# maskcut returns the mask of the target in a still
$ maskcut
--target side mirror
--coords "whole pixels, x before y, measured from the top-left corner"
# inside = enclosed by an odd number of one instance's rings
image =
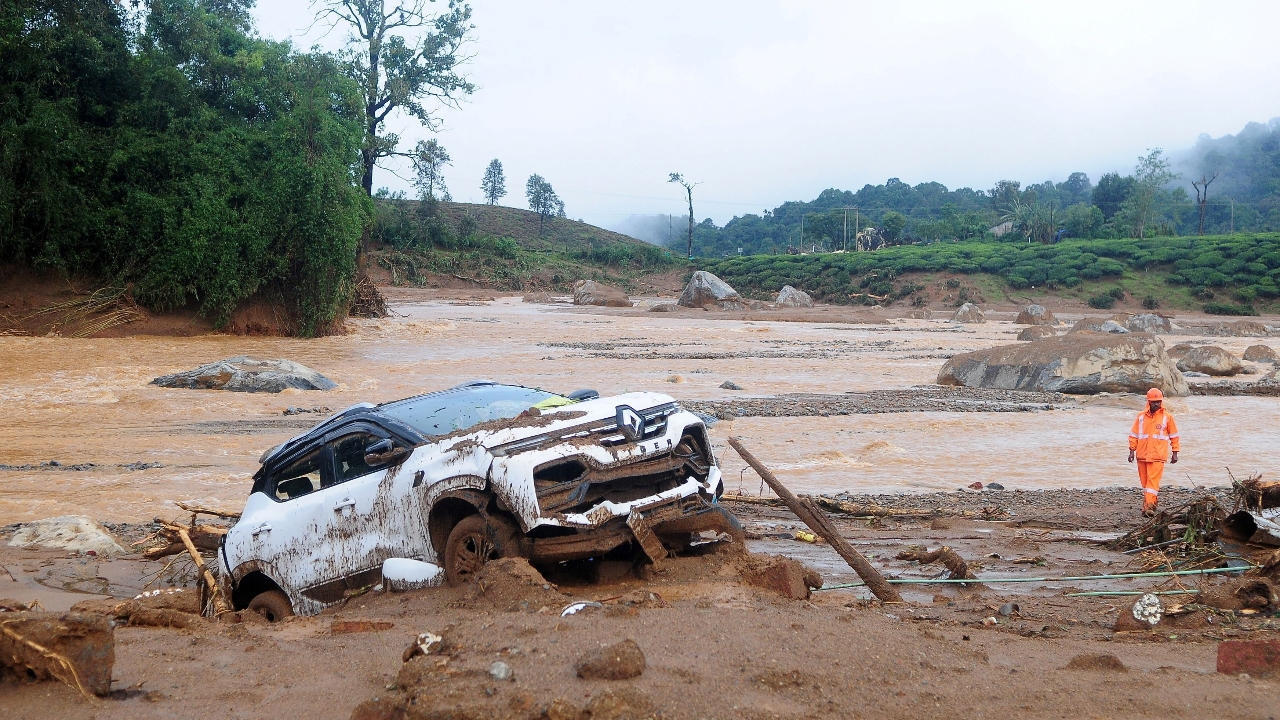
[[[389,451],[394,447],[394,443],[389,439],[382,439],[365,448],[365,455],[382,455]]]
[[[410,450],[403,448],[397,448],[390,439],[384,439],[365,447],[365,463],[372,467],[395,464],[404,460],[410,454]]]

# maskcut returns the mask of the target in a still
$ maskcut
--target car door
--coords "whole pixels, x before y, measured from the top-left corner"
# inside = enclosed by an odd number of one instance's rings
[[[419,533],[409,531],[418,525],[416,504],[410,501],[414,473],[404,471],[404,460],[411,449],[389,434],[366,426],[341,430],[328,436],[326,443],[333,459],[334,485],[324,491],[332,494],[333,520],[346,566],[343,573],[345,590],[354,590],[381,582],[382,562],[391,557],[423,558],[423,543]],[[370,456],[367,451],[381,442],[380,452]]]

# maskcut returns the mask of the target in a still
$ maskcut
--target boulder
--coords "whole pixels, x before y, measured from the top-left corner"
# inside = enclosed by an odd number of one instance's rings
[[[1278,359],[1276,352],[1270,346],[1258,344],[1250,346],[1244,351],[1243,358],[1244,361],[1258,362],[1277,363]]]
[[[208,364],[192,370],[164,376],[154,379],[151,384],[169,388],[200,389],[217,389],[238,392],[260,392],[277,393],[289,388],[304,390],[330,390],[336,388],[337,384],[315,371],[298,363],[283,359],[259,360],[244,355]]]
[[[10,539],[9,545],[15,547],[54,549],[83,553],[92,552],[98,556],[107,557],[127,554],[126,550],[119,545],[108,532],[88,516],[70,515],[43,519],[21,525]]]
[[[694,308],[704,308],[712,310],[747,310],[747,304],[732,287],[713,274],[705,271],[695,271],[686,287],[678,300],[678,305]]]
[[[1163,344],[1156,336],[1144,332],[1120,335],[1082,331],[1058,337],[1049,337],[1023,344],[997,347],[954,356],[944,365],[937,378],[937,384],[1013,390],[1092,394],[1100,392],[1144,392],[1154,387],[1173,397],[1189,395],[1189,388],[1181,373],[1165,352]]]
[[[1177,362],[1178,369],[1185,372],[1200,372],[1215,376],[1233,376],[1243,371],[1241,360],[1222,348],[1214,346],[1200,346],[1190,349],[1183,358]]]
[[[1126,321],[1117,321],[1113,318],[1109,318],[1085,317],[1075,323],[1072,328],[1067,332],[1072,333],[1085,331],[1118,334],[1124,334],[1130,332],[1126,326]]]
[[[815,305],[810,295],[803,291],[797,289],[790,285],[786,285],[781,289],[775,301],[776,307],[787,307],[810,308]]]
[[[968,324],[978,324],[985,323],[985,313],[974,304],[966,302],[956,310],[951,319],[954,322]]]
[[[1057,320],[1051,311],[1038,304],[1031,304],[1022,310],[1015,320],[1015,324],[1036,325],[1057,325]]]
[[[624,292],[619,289],[602,284],[592,280],[585,280],[575,283],[573,301],[575,305],[582,305],[612,307],[632,307],[632,301]]]
[[[1191,343],[1183,342],[1174,345],[1167,350],[1167,354],[1174,360],[1180,360],[1194,347]]]
[[[555,301],[553,297],[549,292],[543,291],[537,291],[523,296],[522,302],[526,303],[547,304],[554,304]]]
[[[1236,322],[1221,321],[1212,323],[1207,326],[1199,326],[1194,329],[1202,335],[1224,337],[1267,337],[1271,335],[1269,328],[1260,322],[1247,320],[1234,321]]]
[[[1166,334],[1172,331],[1172,325],[1169,318],[1151,313],[1145,313],[1131,316],[1124,325],[1131,332],[1144,332],[1160,334]]]
[[[618,643],[590,651],[581,657],[576,665],[576,672],[579,677],[585,679],[624,680],[640,676],[646,668],[646,660],[643,652],[634,640],[626,639]]]
[[[1024,329],[1018,334],[1017,339],[1021,341],[1027,341],[1038,340],[1047,337],[1054,337],[1058,334],[1052,327],[1044,325],[1033,325]]]
[[[911,319],[919,319],[928,320],[932,319],[932,311],[928,308],[915,308],[908,312],[907,317]]]
[[[677,304],[668,302],[660,303],[654,305],[649,308],[649,312],[675,312],[679,311],[679,307]]]

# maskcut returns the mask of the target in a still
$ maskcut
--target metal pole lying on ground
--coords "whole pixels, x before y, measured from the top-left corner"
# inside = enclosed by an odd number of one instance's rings
[[[737,438],[731,436],[728,441],[730,445],[764,480],[783,501],[803,522],[832,546],[866,584],[875,597],[884,602],[902,602],[901,596],[862,555],[839,534],[823,511],[807,498],[798,498],[783,485],[768,468],[745,449]]]

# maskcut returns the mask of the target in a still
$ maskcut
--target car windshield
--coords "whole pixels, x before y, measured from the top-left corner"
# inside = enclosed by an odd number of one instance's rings
[[[461,389],[450,390],[388,403],[379,407],[378,412],[406,424],[426,436],[444,435],[489,421],[514,418],[535,405],[556,405],[573,401],[550,392],[522,387],[502,385],[483,385]]]

